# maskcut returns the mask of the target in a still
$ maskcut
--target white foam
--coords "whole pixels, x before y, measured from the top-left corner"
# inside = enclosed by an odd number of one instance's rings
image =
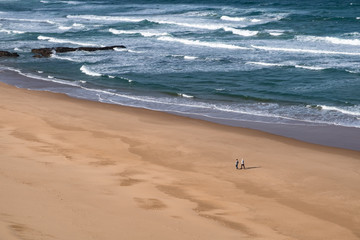
[[[275,36],[281,36],[283,33],[269,32],[270,35]]]
[[[183,39],[171,37],[167,37],[163,36],[165,37],[159,37],[158,40],[165,41],[173,42],[177,42],[188,45],[201,46],[205,47],[218,48],[231,49],[246,50],[250,49],[250,48],[227,44],[215,42],[204,42],[197,40],[193,40]]]
[[[2,20],[17,21],[33,22],[47,23],[52,24],[56,24],[56,22],[49,20],[33,19],[28,19],[12,18],[0,18]]]
[[[74,62],[83,62],[80,60],[68,57],[59,56],[55,54],[51,54],[51,58],[62,60],[64,60]]]
[[[345,34],[345,35],[356,36],[360,36],[360,33],[358,32],[353,32],[349,33]]]
[[[26,32],[14,30],[0,29],[0,32],[4,32],[8,34],[22,34]]]
[[[49,81],[65,85],[76,86],[78,86],[78,84],[64,80],[54,78],[53,76],[49,75],[47,78],[36,75],[29,73],[23,73],[21,70],[12,68],[10,66],[9,70],[14,71],[18,73],[23,76],[40,80],[45,81]],[[43,73],[43,71],[36,71],[39,73]]]
[[[194,60],[198,58],[199,57],[193,56],[184,56],[184,59],[187,60]]]
[[[73,1],[61,1],[59,2],[65,3],[71,5],[77,5],[82,3],[83,2]]]
[[[80,68],[81,71],[87,75],[92,76],[94,76],[99,77],[97,76],[102,76],[102,74],[95,72],[91,70],[84,65]]]
[[[250,21],[254,23],[257,23],[263,21],[259,19],[251,19]]]
[[[246,62],[246,64],[251,64],[264,66],[275,67],[292,67],[305,69],[310,70],[323,70],[327,68],[315,66],[295,65],[287,64],[275,63],[257,62]]]
[[[360,72],[360,70],[355,71],[353,70],[349,70],[345,69],[345,71],[353,74],[359,74]]]
[[[58,28],[61,30],[69,30],[73,27],[69,26],[59,26]]]
[[[253,36],[259,33],[257,32],[259,31],[253,31],[242,29],[238,29],[220,24],[212,24],[198,23],[200,24],[192,23],[177,22],[167,21],[158,21],[159,23],[164,24],[169,24],[181,26],[185,27],[202,29],[211,30],[218,30],[222,29],[225,31],[229,31],[236,35],[247,36]]]
[[[360,17],[356,17],[357,20],[360,20]]]
[[[211,11],[190,11],[192,12],[187,12],[183,14],[180,15],[184,15],[189,16],[202,17],[208,17],[217,16],[217,14],[215,12]]]
[[[41,40],[43,40],[56,43],[68,43],[76,45],[87,46],[98,46],[95,44],[88,43],[73,41],[65,39],[61,39],[50,37],[40,35],[39,37],[38,35],[38,39]]]
[[[350,115],[355,116],[360,116],[360,110],[358,107],[357,111],[352,111],[344,109],[338,107],[322,105],[317,105],[318,108],[319,106],[322,110],[331,111],[335,111]]]
[[[192,28],[197,28],[201,29],[214,30],[221,29],[225,26],[217,24],[213,24],[193,23],[177,22],[171,21],[166,21],[160,20],[162,21],[157,21],[158,23],[165,24],[177,25],[180,26]]]
[[[299,65],[295,65],[295,68],[301,68],[311,70],[323,70],[327,68],[315,66],[309,66]]]
[[[264,31],[266,32],[272,36],[280,36],[284,34],[284,30],[268,30]]]
[[[239,22],[244,21],[247,19],[243,17],[235,17],[223,16],[219,19],[226,21],[232,21]]]
[[[147,20],[148,19],[140,18],[131,18],[116,16],[108,16],[90,15],[68,15],[65,17],[72,19],[76,19],[95,20],[107,21],[124,22],[139,22]]]
[[[253,31],[241,29],[237,29],[230,27],[225,27],[223,28],[225,31],[229,31],[233,33],[234,34],[248,37],[257,35],[258,33],[258,31]]]
[[[43,73],[43,71],[38,70],[37,72],[39,73]]]
[[[347,45],[360,46],[360,40],[358,39],[344,39],[332,37],[326,37],[325,40],[334,44],[342,44]]]
[[[124,52],[137,53],[143,53],[143,51],[137,51],[125,48],[114,48],[114,51],[120,52]]]
[[[194,98],[194,96],[189,95],[181,93],[178,93],[178,97],[179,96],[186,98]]]
[[[114,48],[114,51],[122,52],[126,52],[129,50],[125,48]]]
[[[121,79],[123,79],[129,82],[130,83],[134,81],[125,77],[121,77]]]
[[[109,75],[108,74],[108,78],[113,79],[115,78],[115,76]]]
[[[61,26],[61,24],[58,28],[61,30],[65,30],[76,29],[81,29],[85,27],[83,24],[75,23],[70,26]]]
[[[328,37],[308,36],[298,36],[296,37],[298,40],[307,41],[323,41],[328,42],[334,44],[349,45],[356,46],[360,46],[360,40],[358,39],[347,39],[335,37]]]
[[[110,32],[117,35],[122,34],[139,34],[145,37],[164,36],[169,35],[168,33],[149,32],[145,31],[132,31],[118,30],[111,28],[110,27],[109,32]]]
[[[322,54],[344,55],[359,56],[360,56],[360,52],[341,52],[322,50],[306,49],[288,48],[270,47],[265,46],[261,46],[251,45],[253,48],[262,50],[271,51],[293,52],[302,53]]]
[[[258,62],[246,62],[246,64],[251,64],[265,66],[271,66],[282,67],[287,65],[284,64],[274,63]]]

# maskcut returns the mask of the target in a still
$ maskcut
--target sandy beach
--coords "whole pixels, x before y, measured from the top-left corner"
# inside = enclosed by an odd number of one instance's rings
[[[61,94],[24,90],[0,83],[0,238],[9,240],[16,239],[115,239],[304,239],[351,240],[360,238],[360,152],[316,145],[248,129],[228,126],[157,112],[75,99]],[[235,158],[245,158],[246,170],[235,170]]]

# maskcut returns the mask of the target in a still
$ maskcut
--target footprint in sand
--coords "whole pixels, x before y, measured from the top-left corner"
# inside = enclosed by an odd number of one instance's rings
[[[161,201],[157,199],[153,198],[134,198],[135,202],[137,203],[139,207],[148,210],[158,210],[166,208],[166,205]]]

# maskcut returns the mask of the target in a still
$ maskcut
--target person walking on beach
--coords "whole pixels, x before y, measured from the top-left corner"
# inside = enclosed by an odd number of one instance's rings
[[[241,164],[241,168],[240,168],[241,170],[244,166],[244,169],[247,169],[245,168],[244,159],[242,157]]]
[[[237,158],[236,161],[236,165],[235,163],[236,169],[238,169],[238,166],[239,162]]]

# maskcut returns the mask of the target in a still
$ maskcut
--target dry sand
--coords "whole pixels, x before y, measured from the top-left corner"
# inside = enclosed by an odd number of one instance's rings
[[[60,94],[22,90],[0,83],[0,240],[25,239],[97,240],[140,239],[305,239],[347,240],[360,239],[360,152],[313,145],[253,130],[232,127],[150,111],[74,99]],[[235,159],[245,157],[247,170],[235,170]]]

